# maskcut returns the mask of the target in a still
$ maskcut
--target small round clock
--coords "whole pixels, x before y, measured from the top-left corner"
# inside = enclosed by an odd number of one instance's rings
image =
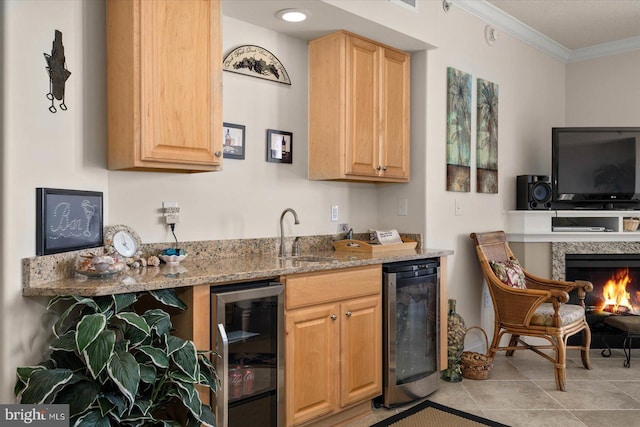
[[[126,225],[117,225],[106,228],[104,244],[108,254],[117,254],[124,258],[130,258],[135,256],[138,252],[141,245],[141,239],[135,231]]]

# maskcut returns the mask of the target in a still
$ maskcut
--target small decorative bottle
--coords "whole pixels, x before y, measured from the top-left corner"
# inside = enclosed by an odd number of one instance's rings
[[[464,319],[460,315],[456,313],[456,299],[448,299],[449,311],[447,321],[447,369],[442,373],[441,378],[449,382],[458,382],[462,380],[462,374],[460,366],[461,356],[464,349],[464,341],[466,330]]]

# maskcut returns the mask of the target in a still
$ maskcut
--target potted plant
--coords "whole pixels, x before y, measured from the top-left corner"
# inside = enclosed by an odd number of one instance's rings
[[[53,327],[55,339],[50,347],[49,358],[38,365],[17,368],[16,396],[22,404],[69,404],[71,426],[137,426],[148,425],[177,426],[216,425],[211,408],[201,402],[195,385],[202,385],[215,391],[217,382],[216,370],[203,352],[198,352],[193,342],[171,335],[172,326],[169,314],[162,309],[149,309],[140,314],[135,309],[141,295],[147,293],[165,306],[184,310],[186,306],[172,289],[94,297],[68,296],[54,297],[47,306],[48,311],[66,301],[66,307]]]

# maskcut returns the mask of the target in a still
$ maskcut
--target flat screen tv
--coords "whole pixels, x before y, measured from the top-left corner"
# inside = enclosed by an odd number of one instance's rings
[[[624,209],[640,201],[640,127],[565,127],[567,128],[552,128],[552,175],[553,201],[559,209],[565,207],[606,208],[619,208]]]

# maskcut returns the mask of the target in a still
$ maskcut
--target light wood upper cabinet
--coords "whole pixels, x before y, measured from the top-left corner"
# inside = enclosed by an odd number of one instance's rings
[[[409,182],[410,127],[409,115],[410,58],[409,54],[344,31],[340,31],[309,42],[309,179],[387,182]]]
[[[335,416],[382,393],[382,302],[381,265],[314,273],[304,273],[285,277],[285,314],[286,334],[285,338],[286,424],[290,426],[304,424],[314,420]]]
[[[191,172],[220,170],[222,166],[222,90],[221,85],[222,61],[220,0],[108,0],[107,5],[108,136],[109,145],[108,156],[109,169]]]

